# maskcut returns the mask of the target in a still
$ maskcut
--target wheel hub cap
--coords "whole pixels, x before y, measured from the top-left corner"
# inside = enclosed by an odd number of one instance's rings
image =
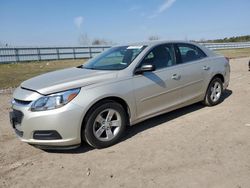
[[[217,102],[220,98],[221,96],[222,90],[221,86],[219,82],[215,82],[211,88],[211,93],[210,97],[213,102]]]
[[[117,111],[113,109],[107,109],[98,114],[94,123],[93,130],[94,135],[98,140],[103,141],[109,141],[111,140],[119,133],[121,125],[121,117],[118,111]]]

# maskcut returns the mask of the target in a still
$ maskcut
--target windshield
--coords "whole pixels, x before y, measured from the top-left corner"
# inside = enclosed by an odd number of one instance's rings
[[[96,57],[90,60],[85,64],[81,67],[88,69],[103,70],[120,70],[125,68],[129,66],[134,59],[141,53],[146,46],[121,46],[119,47],[114,47],[102,53]]]

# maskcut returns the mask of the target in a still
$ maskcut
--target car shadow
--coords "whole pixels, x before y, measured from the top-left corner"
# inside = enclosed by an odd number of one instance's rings
[[[91,146],[84,142],[78,147],[73,149],[41,149],[44,151],[48,153],[66,154],[79,154],[86,153],[90,151],[96,149],[92,147]]]
[[[205,105],[200,102],[193,104],[176,110],[151,118],[135,125],[127,128],[127,133],[123,138],[121,141],[127,140],[128,139],[134,136],[139,133],[154,127],[170,121],[174,119],[178,118],[184,115],[194,112],[203,108],[206,107]],[[221,101],[222,104],[233,92],[230,90],[226,89],[223,94]]]
[[[233,94],[233,91],[228,89],[226,89],[223,94],[222,97],[221,101],[223,102],[225,100],[231,95]]]
[[[206,106],[199,102],[173,111],[151,118],[135,125],[130,127],[127,127],[125,136],[122,138],[120,142],[124,141],[146,130],[150,129],[167,122],[180,117],[187,114],[194,112],[201,109],[205,107]],[[65,150],[43,150],[49,153],[54,153],[73,154],[77,154],[86,153],[94,149],[92,147],[85,143],[84,142],[81,146],[75,149]],[[234,93],[230,90],[226,89],[222,97],[222,99],[221,103],[223,103],[227,98],[233,94]]]

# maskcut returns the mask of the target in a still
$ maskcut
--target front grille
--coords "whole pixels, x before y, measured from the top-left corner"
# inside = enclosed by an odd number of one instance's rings
[[[15,122],[19,124],[21,124],[23,117],[24,116],[22,112],[14,109],[13,111],[15,119]]]
[[[27,101],[16,99],[14,99],[15,104],[20,105],[27,105],[31,103],[31,101]]]

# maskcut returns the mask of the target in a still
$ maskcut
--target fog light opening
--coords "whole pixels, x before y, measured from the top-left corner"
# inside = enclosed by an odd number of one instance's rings
[[[37,140],[55,140],[62,139],[61,135],[56,131],[54,130],[48,130],[44,131],[35,131],[33,134],[33,138]]]

